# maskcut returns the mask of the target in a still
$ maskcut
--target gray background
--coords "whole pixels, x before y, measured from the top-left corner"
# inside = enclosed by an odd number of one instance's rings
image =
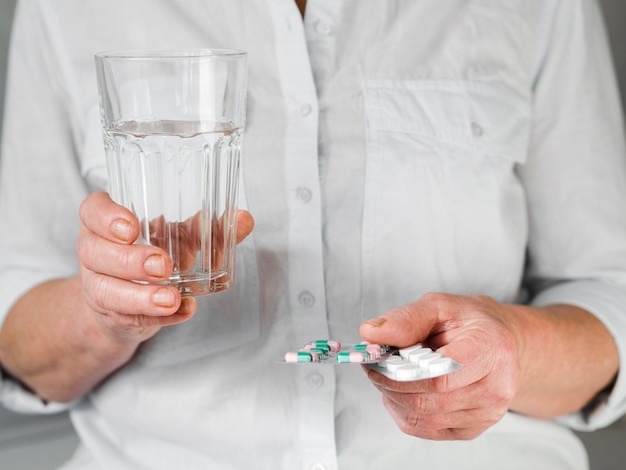
[[[36,416],[22,416],[0,409],[0,469],[5,470],[51,470],[70,456],[76,445],[76,438],[66,415]],[[592,470],[626,470],[626,417],[607,429],[591,433],[580,434],[589,450]],[[626,2],[622,0],[601,0],[605,13],[622,95],[622,103],[626,102]],[[5,85],[4,81],[7,49],[15,0],[0,0],[0,110],[2,108]]]

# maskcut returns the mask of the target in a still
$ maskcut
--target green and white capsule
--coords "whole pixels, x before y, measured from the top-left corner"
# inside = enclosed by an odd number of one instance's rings
[[[369,359],[374,360],[379,360],[382,354],[382,349],[381,345],[370,343],[366,343],[365,342],[354,345],[352,349],[356,351],[360,351],[365,352],[369,355]]]
[[[369,359],[369,355],[365,352],[357,351],[342,351],[336,354],[336,361],[340,363],[359,363],[364,362]]]
[[[324,339],[322,340],[316,340],[310,343],[311,347],[318,347],[329,348],[329,351],[335,352],[339,352],[341,349],[341,343],[338,341],[328,339]]]
[[[317,341],[306,344],[303,349],[308,350],[324,351],[324,354],[329,354],[331,350],[331,347],[325,342],[320,341]]]
[[[286,362],[313,362],[313,357],[311,353],[303,351],[299,351],[295,352],[287,352],[284,357]]]

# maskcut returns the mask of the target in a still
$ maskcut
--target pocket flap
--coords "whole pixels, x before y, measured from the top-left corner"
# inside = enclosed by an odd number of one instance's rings
[[[528,101],[505,86],[491,83],[458,80],[440,81],[404,81],[384,80],[368,80],[365,85],[365,101],[370,131],[403,132],[429,139],[433,139],[457,146],[467,147],[484,155],[506,157],[517,162],[525,162],[529,135],[529,123],[530,111]]]

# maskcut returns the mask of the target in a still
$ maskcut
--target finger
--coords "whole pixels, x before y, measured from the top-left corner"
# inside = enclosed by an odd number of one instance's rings
[[[506,408],[510,398],[507,394],[497,391],[490,391],[489,380],[484,380],[463,388],[447,393],[419,393],[401,392],[383,388],[379,388],[383,395],[401,407],[422,415],[428,415],[448,413],[469,409],[499,407]]]
[[[380,344],[388,344],[400,347],[406,347],[423,341],[435,331],[441,328],[442,319],[440,314],[446,311],[450,303],[447,295],[434,293],[425,295],[416,301],[409,304],[392,309],[381,316],[362,323],[360,327],[360,333],[364,340]]]
[[[242,210],[237,210],[237,243],[242,242],[252,231],[254,227],[254,220],[252,216],[248,211]]]
[[[458,371],[429,379],[425,379],[408,381],[398,381],[387,377],[375,370],[367,367],[367,377],[380,391],[387,390],[402,393],[447,393],[467,386],[475,382],[474,380],[466,382],[462,382],[458,380],[451,381],[451,377]]]
[[[194,315],[197,308],[197,304],[195,298],[183,298],[180,307],[174,314],[166,316],[129,315],[113,312],[96,315],[97,320],[118,339],[127,340],[134,342],[139,341],[144,341],[155,335],[162,327],[181,323],[188,320]]]
[[[444,429],[457,428],[473,428],[478,434],[499,421],[507,412],[511,397],[498,387],[494,386],[493,380],[486,378],[481,381],[464,388],[448,393],[406,393],[380,388],[385,405],[401,428],[410,434],[425,437],[427,433]]]
[[[87,300],[91,308],[101,313],[119,313],[129,315],[164,316],[174,314],[181,306],[181,296],[176,288],[168,285],[150,284],[144,284],[103,275],[84,270],[82,277],[83,286]]]
[[[173,269],[171,258],[161,249],[148,245],[125,245],[109,241],[98,236],[86,229],[83,229],[77,242],[77,251],[80,264],[90,271],[115,277],[122,279],[152,282],[160,282],[168,279]]]
[[[384,375],[380,372],[368,366],[363,366],[368,378],[379,389],[391,390],[403,393],[446,393],[463,388],[480,381],[485,377],[494,372],[495,355],[483,355],[474,347],[470,353],[464,354],[460,353],[454,348],[455,344],[449,347],[447,351],[443,351],[444,347],[438,350],[445,357],[451,357],[448,351],[455,357],[461,356],[461,360],[455,360],[462,366],[454,371],[433,378],[405,381],[394,380]],[[507,376],[508,368],[503,367],[498,375]]]
[[[390,400],[384,398],[383,403],[388,412],[400,430],[406,434],[424,439],[435,440],[469,440],[477,437],[502,418],[500,413],[494,413],[486,414],[484,410],[476,408],[435,415],[422,415],[408,411]]]
[[[469,384],[481,382],[484,377],[491,377],[498,380],[499,388],[505,393],[512,395],[517,388],[517,373],[518,367],[515,358],[514,346],[510,341],[506,341],[506,331],[498,334],[498,330],[485,326],[484,331],[492,331],[493,336],[498,338],[498,341],[490,342],[484,338],[478,337],[473,337],[471,333],[456,338],[452,342],[436,350],[445,356],[451,357],[461,364],[462,368],[446,376],[448,381],[448,386],[450,390],[461,388]]]
[[[135,216],[127,209],[113,202],[107,193],[101,192],[97,192],[92,194],[83,201],[79,210],[79,215],[82,222],[85,227],[96,234],[110,241],[119,243],[130,244],[134,242],[139,234],[139,225]]]
[[[459,323],[470,303],[476,303],[476,301],[468,297],[441,293],[427,293],[414,302],[391,310],[380,317],[364,322],[361,326],[360,331],[361,335],[365,340],[382,344],[389,344],[400,347],[406,347],[424,340],[434,334],[440,335],[439,340],[445,344],[451,340],[447,331]]]
[[[372,368],[365,366],[368,378],[380,391],[392,391],[405,394],[414,393],[423,393],[448,394],[459,391],[463,394],[471,387],[477,384],[493,384],[493,390],[486,388],[480,392],[480,396],[492,400],[511,400],[515,394],[518,386],[517,366],[511,363],[509,353],[503,349],[498,350],[487,344],[487,351],[481,351],[475,343],[463,339],[459,339],[445,348],[438,349],[445,355],[452,355],[460,357],[461,368],[447,374],[429,379],[410,381],[397,381],[387,377]],[[457,399],[463,401],[462,395]]]

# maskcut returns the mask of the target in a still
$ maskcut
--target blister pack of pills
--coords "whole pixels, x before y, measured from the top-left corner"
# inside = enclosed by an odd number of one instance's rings
[[[284,357],[284,363],[303,364],[311,363],[324,364],[365,364],[389,378],[398,381],[409,381],[427,379],[447,374],[460,369],[462,365],[450,358],[444,356],[428,347],[418,344],[405,348],[398,348],[365,342],[354,344],[346,344],[333,340],[316,340],[308,343],[298,350],[287,352]]]

